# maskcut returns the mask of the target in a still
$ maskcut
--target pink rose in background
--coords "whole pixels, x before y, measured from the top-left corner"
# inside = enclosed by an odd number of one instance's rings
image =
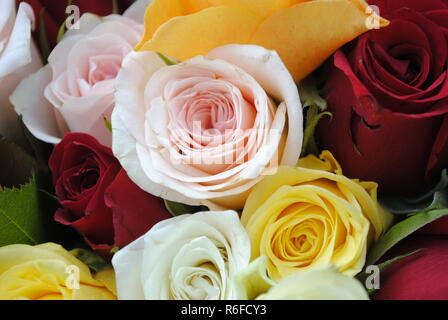
[[[115,78],[125,57],[134,47],[140,39],[143,32],[142,19],[147,0],[140,0],[127,10],[123,16],[111,15],[104,18],[88,13],[84,14],[79,21],[80,30],[73,29],[67,32],[63,39],[55,48],[49,58],[49,64],[21,83],[13,94],[11,100],[15,107],[18,114],[23,115],[24,122],[28,128],[37,138],[46,142],[55,144],[59,142],[64,134],[68,132],[82,132],[91,134],[104,144],[111,146],[111,134],[105,123],[105,119],[109,120],[114,104],[114,88]]]
[[[39,54],[31,38],[31,33],[35,20],[33,12],[30,6],[26,3],[21,3],[17,13],[16,12],[16,5],[14,0],[1,0],[0,3],[0,135],[15,142],[19,142],[22,135],[20,129],[17,115],[9,101],[10,96],[18,84],[23,78],[32,73],[42,66]]]
[[[117,80],[116,106],[113,115],[113,151],[132,180],[145,191],[169,200],[194,205],[205,205],[212,209],[232,208],[237,209],[243,206],[248,191],[269,172],[274,173],[278,165],[296,165],[301,150],[302,138],[302,110],[297,88],[291,76],[277,53],[257,46],[229,45],[215,49],[204,57],[200,56],[170,67],[154,52],[132,52],[125,60]]]

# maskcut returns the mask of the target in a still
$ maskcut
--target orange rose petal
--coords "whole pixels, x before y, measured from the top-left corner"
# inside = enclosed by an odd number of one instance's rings
[[[148,41],[152,38],[154,34],[161,25],[173,17],[185,14],[184,13],[184,7],[182,4],[181,0],[172,0],[168,1],[164,0],[155,0],[147,7],[144,20],[145,27],[144,34],[142,39],[135,49],[138,50]]]
[[[207,8],[210,7],[209,0],[183,0],[184,10],[184,15],[189,14],[195,13],[199,11]],[[167,0],[163,0],[165,1]]]
[[[190,15],[176,17],[170,20],[170,22],[162,25],[153,36],[152,39],[146,42],[136,50],[143,51],[154,51],[162,53],[181,61],[189,59],[196,56],[205,54],[214,48],[227,44],[243,44],[247,43],[261,21],[260,17],[245,9],[234,7],[212,7]]]
[[[334,52],[340,47],[368,30],[366,20],[369,16],[364,9],[367,4],[360,0],[315,0],[315,1],[300,3],[276,13],[265,20],[260,26],[252,38],[251,43],[263,46],[269,49],[276,49],[297,82],[301,80],[321,64]],[[379,25],[384,26],[388,24],[387,20],[381,19]]]
[[[255,0],[257,1],[251,0],[239,0],[243,6],[255,12],[261,16],[265,18],[274,13],[278,11],[289,7],[291,0]]]
[[[192,14],[211,7],[225,6],[245,8],[245,7],[240,0],[153,0],[153,2],[147,7],[144,21],[145,29],[143,37],[139,44],[136,46],[136,50],[140,50],[144,43],[150,40],[159,27],[164,23],[175,17]],[[279,0],[283,2],[287,0]]]

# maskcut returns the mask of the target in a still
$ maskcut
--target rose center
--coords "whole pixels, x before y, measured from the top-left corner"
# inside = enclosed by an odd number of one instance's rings
[[[92,86],[102,81],[111,80],[115,79],[121,67],[121,56],[113,55],[102,55],[89,58],[89,68],[88,83]]]

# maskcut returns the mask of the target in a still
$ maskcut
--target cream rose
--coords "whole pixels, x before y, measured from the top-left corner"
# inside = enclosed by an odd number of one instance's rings
[[[84,14],[79,21],[80,30],[74,29],[69,30],[61,41],[49,55],[49,64],[21,83],[11,98],[17,112],[22,115],[25,123],[29,130],[38,138],[49,143],[57,144],[66,132],[83,132],[91,134],[104,144],[111,146],[111,134],[106,125],[104,118],[109,120],[114,104],[114,87],[115,79],[124,58],[138,42],[142,35],[143,29],[141,12],[149,2],[148,0],[139,0],[123,16],[111,15],[103,18],[92,14]]]
[[[116,106],[112,117],[113,131],[113,150],[130,177],[143,189],[155,195],[173,201],[196,205],[202,204],[217,210],[225,208],[237,209],[242,207],[248,192],[266,174],[274,173],[278,164],[295,165],[300,154],[302,139],[302,111],[298,92],[293,80],[276,52],[267,50],[261,47],[248,45],[229,45],[215,49],[205,56],[197,57],[176,65],[167,66],[162,58],[154,52],[132,52],[125,60],[117,78]]]
[[[9,97],[20,81],[26,76],[34,72],[42,66],[39,55],[31,37],[31,31],[33,27],[35,18],[32,8],[26,3],[22,2],[16,15],[16,0],[2,0],[0,3],[0,135],[16,142],[20,139],[21,134],[17,115],[9,101]]]
[[[334,266],[330,265],[319,267],[315,269],[296,273],[290,275],[278,282],[271,280],[267,275],[267,261],[266,257],[262,256],[251,263],[248,267],[235,277],[235,283],[238,299],[243,300],[331,300],[368,300],[369,298],[366,290],[359,281],[351,277],[338,272]]]
[[[128,300],[222,300],[235,299],[236,294],[233,281],[234,276],[248,266],[250,255],[250,245],[248,237],[240,222],[238,214],[232,210],[222,212],[202,212],[192,215],[184,215],[161,222],[155,226],[146,234],[115,254],[112,261],[116,274],[117,290],[119,299]]]

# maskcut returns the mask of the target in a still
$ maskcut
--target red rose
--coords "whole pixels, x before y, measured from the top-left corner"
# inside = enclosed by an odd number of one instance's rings
[[[67,17],[66,9],[68,2],[67,0],[17,0],[18,3],[24,1],[30,4],[33,8],[37,18],[37,24],[39,24],[39,18],[41,10],[45,7],[45,25],[48,38],[52,46],[55,46],[57,37],[60,26],[63,24]],[[79,7],[81,15],[88,12],[103,16],[111,14],[113,10],[113,0],[73,0],[71,4]],[[124,11],[133,1],[131,0],[117,0],[120,11]]]
[[[105,256],[109,255],[111,249],[117,246],[121,248],[128,244],[145,233],[155,224],[160,221],[171,217],[166,209],[162,200],[143,191],[130,180],[118,161],[113,155],[111,149],[102,145],[92,136],[80,133],[70,133],[65,135],[61,143],[56,146],[49,160],[49,166],[52,172],[56,195],[63,207],[56,212],[55,220],[65,225],[70,225],[83,235],[86,242],[96,251]]]
[[[448,0],[384,0],[370,2],[380,7],[380,14],[391,21],[390,26],[380,30],[373,30],[363,35],[343,50],[338,51],[331,59],[328,66],[328,77],[325,86],[329,91],[326,97],[329,105],[329,111],[333,113],[333,120],[324,119],[318,129],[318,140],[323,148],[331,150],[349,176],[378,182],[383,193],[413,195],[422,191],[440,177],[441,170],[448,166],[448,75],[447,71],[448,43]]]
[[[377,300],[444,300],[448,299],[448,274],[446,271],[448,268],[448,237],[444,236],[418,236],[414,235],[401,242],[389,253],[389,258],[411,252],[418,249],[425,249],[396,263],[381,273],[380,280],[380,290],[372,297]]]

